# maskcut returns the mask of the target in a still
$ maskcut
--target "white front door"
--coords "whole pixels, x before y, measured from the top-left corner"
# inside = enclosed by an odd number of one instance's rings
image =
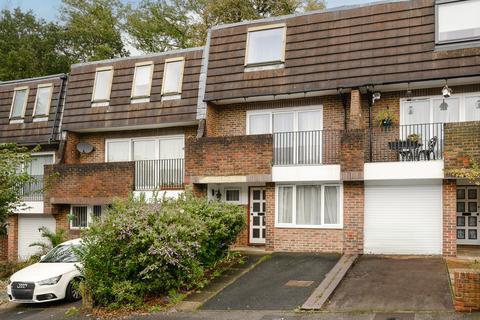
[[[457,215],[456,221],[457,231],[457,244],[476,245],[480,245],[479,236],[480,228],[479,217],[479,201],[480,199],[479,188],[475,186],[459,186],[457,189],[457,201],[456,205]]]
[[[250,195],[250,219],[249,242],[252,244],[265,244],[265,235],[266,231],[265,226],[266,198],[265,200],[265,188],[251,188]]]
[[[442,254],[442,187],[441,182],[429,184],[411,183],[407,184],[377,185],[369,185],[365,187],[365,203],[364,252],[372,254]]]

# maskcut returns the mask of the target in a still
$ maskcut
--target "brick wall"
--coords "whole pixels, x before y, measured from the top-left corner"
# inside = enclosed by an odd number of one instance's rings
[[[249,223],[248,206],[246,205],[240,205],[244,211],[245,212],[246,220],[246,224],[245,228],[241,231],[237,237],[237,239],[235,245],[238,246],[248,246],[249,244],[249,238],[248,221]]]
[[[75,133],[69,132],[65,149],[64,163],[68,164],[87,163],[100,163],[105,162],[105,140],[110,139],[144,137],[152,137],[166,135],[174,135],[183,134],[186,140],[188,138],[195,137],[197,128],[196,126],[190,126],[186,127],[177,127],[153,129],[107,132],[85,133]],[[84,142],[88,143],[94,147],[94,151],[88,154],[80,154],[76,149],[76,145],[80,142]]]
[[[448,123],[444,125],[444,135],[445,169],[451,169],[468,167],[469,163],[469,157],[473,157],[480,163],[480,122],[464,122],[462,123]]]
[[[8,259],[8,237],[7,235],[3,235],[1,236],[0,237],[0,261],[4,261]]]
[[[457,245],[456,238],[456,180],[444,180],[443,183],[443,250],[443,256],[456,256]]]
[[[272,135],[252,135],[248,136],[224,137],[206,137],[198,139],[187,139],[185,142],[185,171],[186,179],[195,176],[229,176],[242,175],[271,174],[272,157],[273,153],[272,140]]]
[[[45,191],[45,212],[58,213],[50,207],[50,202],[61,204],[105,204],[105,201],[117,197],[127,198],[133,190],[134,184],[134,162],[117,162],[115,163],[106,163],[66,165],[67,164],[45,166],[45,176],[53,176],[48,183],[48,187]]]
[[[16,261],[18,258],[18,215],[11,215],[8,219],[8,223],[7,244],[7,248],[8,252],[7,256],[9,261]]]
[[[271,251],[275,250],[275,235],[276,237],[275,230],[274,224],[275,226],[275,183],[267,183],[265,190],[266,210],[265,215],[266,233],[265,237],[266,239],[265,248],[267,251]]]
[[[459,270],[454,272],[454,301],[455,310],[461,312],[467,312],[480,311],[480,271],[476,270]]]
[[[364,183],[359,181],[355,182],[344,182],[343,187],[344,196],[343,201],[343,248],[345,253],[363,253],[364,217]]]
[[[341,140],[341,151],[340,160],[342,175],[342,179],[346,181],[355,180],[362,180],[363,176],[365,156],[365,131],[360,129],[356,129],[354,130],[348,130],[343,133]]]
[[[334,129],[336,130],[344,128],[344,110],[341,99],[339,95],[334,96],[318,97],[300,99],[280,100],[265,102],[245,103],[241,104],[223,105],[216,106],[211,104],[208,105],[207,112],[206,131],[208,137],[219,136],[238,136],[246,134],[246,115],[248,110],[258,110],[308,106],[323,105],[324,129]]]

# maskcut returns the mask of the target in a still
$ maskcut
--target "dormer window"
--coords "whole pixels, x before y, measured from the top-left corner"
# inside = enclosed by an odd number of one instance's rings
[[[135,69],[131,95],[132,103],[147,102],[151,101],[150,100],[151,86],[153,70],[154,65],[152,61],[147,62],[143,62],[135,64]]]
[[[23,119],[25,115],[25,112],[28,98],[29,88],[27,87],[19,87],[14,89],[14,93],[13,98],[10,115],[10,123],[23,123]]]
[[[50,82],[49,84],[41,84],[37,86],[37,91],[36,96],[33,117],[34,115],[34,121],[47,121],[50,109],[51,99],[53,90],[53,86]]]
[[[461,42],[475,41],[480,40],[480,0],[453,1],[451,0],[438,0],[436,4],[436,12],[437,16],[436,27],[436,40],[437,44],[445,44]]]
[[[110,67],[101,67],[96,69],[96,72],[92,97],[92,106],[98,107],[103,106],[107,106],[109,105],[113,76],[113,67],[109,66]]]
[[[285,51],[286,29],[285,23],[272,25],[262,26],[249,28],[248,31],[246,47],[245,62],[246,67],[252,67],[270,65],[283,65],[285,58]]]
[[[166,59],[165,62],[163,78],[162,87],[161,94],[162,92],[162,100],[176,99],[180,98],[180,95],[182,91],[183,76],[184,70],[184,65],[185,61],[183,57],[175,58]]]

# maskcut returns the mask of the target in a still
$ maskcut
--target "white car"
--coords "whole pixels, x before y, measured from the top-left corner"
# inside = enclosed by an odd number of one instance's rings
[[[15,273],[10,277],[7,289],[7,293],[10,301],[20,303],[36,303],[47,302],[64,299],[68,301],[75,301],[81,299],[81,295],[78,287],[78,283],[81,278],[81,274],[77,267],[81,267],[79,260],[71,248],[81,245],[81,239],[75,239],[63,243],[54,248],[41,258],[39,262],[29,266]]]

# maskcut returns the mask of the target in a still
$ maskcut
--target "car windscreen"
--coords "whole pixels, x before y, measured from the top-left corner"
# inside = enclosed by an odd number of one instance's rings
[[[71,263],[78,262],[79,260],[72,249],[73,245],[59,245],[50,251],[41,259],[40,263]],[[77,247],[79,246],[74,246]]]

